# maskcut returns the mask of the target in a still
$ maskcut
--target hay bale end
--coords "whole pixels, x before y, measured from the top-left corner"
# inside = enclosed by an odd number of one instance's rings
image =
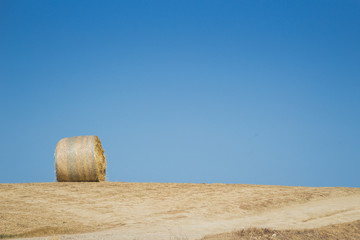
[[[106,170],[106,161],[103,149],[100,140],[97,136],[78,136],[76,137],[72,137],[61,139],[58,143],[55,150],[55,165],[57,181],[60,182],[97,182],[105,180]]]

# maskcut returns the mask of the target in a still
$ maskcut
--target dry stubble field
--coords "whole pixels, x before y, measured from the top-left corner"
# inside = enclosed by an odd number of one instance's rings
[[[0,238],[24,238],[77,240],[84,239],[134,240],[147,239],[181,240],[200,239],[208,240],[265,239],[360,239],[360,188],[319,188],[229,184],[203,184],[103,182],[99,183],[46,183],[0,184]]]

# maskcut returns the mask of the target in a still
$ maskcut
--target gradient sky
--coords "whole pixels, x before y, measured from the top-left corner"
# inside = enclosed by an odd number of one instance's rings
[[[102,142],[108,160],[107,177],[109,181],[148,182],[240,183],[303,186],[337,186],[360,187],[360,1],[267,0],[229,1],[72,1],[68,0],[48,1],[0,0],[0,150],[1,154],[0,183],[55,181],[54,164],[54,148],[61,138],[82,135],[97,135]]]

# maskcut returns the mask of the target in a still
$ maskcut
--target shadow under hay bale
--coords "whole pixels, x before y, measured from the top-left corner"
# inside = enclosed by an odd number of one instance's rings
[[[106,162],[103,148],[99,139],[97,136],[78,136],[76,137],[72,137],[61,139],[58,143],[55,150],[55,165],[57,181],[60,182],[97,182],[105,180],[106,170]]]

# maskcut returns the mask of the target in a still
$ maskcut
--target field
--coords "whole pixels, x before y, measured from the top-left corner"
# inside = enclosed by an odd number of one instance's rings
[[[103,182],[99,183],[46,183],[0,184],[0,238],[24,238],[78,240],[82,239],[137,240],[148,239],[180,240],[201,239],[205,240],[268,239],[360,239],[360,188],[322,188],[227,184],[132,183]]]

